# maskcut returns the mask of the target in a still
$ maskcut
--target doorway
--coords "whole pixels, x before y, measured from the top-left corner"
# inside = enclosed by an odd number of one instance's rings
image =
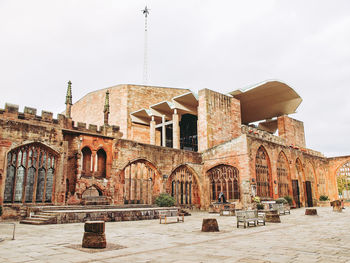
[[[292,180],[292,185],[293,195],[293,199],[295,202],[297,208],[300,208],[301,207],[300,202],[300,194],[298,180]]]
[[[309,181],[305,181],[305,188],[307,200],[306,201],[306,205],[309,207],[313,207],[312,193],[311,182]]]

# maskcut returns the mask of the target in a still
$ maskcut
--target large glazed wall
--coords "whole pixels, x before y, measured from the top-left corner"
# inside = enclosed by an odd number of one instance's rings
[[[227,96],[223,94],[206,89],[199,91],[198,121],[198,147],[200,152],[237,137],[241,134],[241,126],[240,103],[237,99]]]

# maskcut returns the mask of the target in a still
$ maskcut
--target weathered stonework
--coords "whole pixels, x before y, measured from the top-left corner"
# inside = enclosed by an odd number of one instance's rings
[[[131,85],[119,85],[109,89],[109,109],[108,122],[104,113],[104,102],[107,89],[99,90],[88,94],[77,102],[71,105],[71,99],[67,103],[66,116],[61,114],[54,118],[52,113],[44,111],[38,117],[36,109],[25,107],[23,113],[19,112],[17,105],[6,104],[4,109],[0,111],[0,204],[4,206],[4,218],[25,216],[22,208],[28,205],[76,205],[86,203],[92,198],[115,205],[152,205],[158,194],[166,192],[174,196],[178,205],[206,209],[216,200],[220,192],[225,192],[226,198],[238,208],[252,208],[252,198],[261,192],[261,172],[265,177],[266,196],[262,199],[271,200],[288,195],[294,198],[293,206],[309,206],[317,204],[320,195],[327,195],[331,201],[338,199],[337,180],[336,175],[342,165],[350,161],[350,156],[327,158],[320,153],[306,148],[303,123],[284,115],[277,118],[278,137],[266,131],[241,123],[241,102],[236,98],[206,89],[199,91],[198,101],[196,110],[187,105],[188,97],[180,109],[167,114],[172,117],[173,130],[169,134],[173,136],[172,147],[161,147],[161,129],[156,130],[151,118],[149,125],[132,122],[130,113],[168,99],[171,106],[172,98],[189,92],[190,90]],[[188,112],[198,116],[197,128],[198,152],[180,149],[181,128],[179,124],[182,116]],[[285,189],[283,195],[279,190],[282,185],[280,176],[285,176]],[[149,215],[131,214],[130,218],[145,217]],[[118,221],[121,215],[115,213],[111,218]],[[34,149],[39,156],[34,156],[30,149]],[[281,167],[281,155],[284,159]]]

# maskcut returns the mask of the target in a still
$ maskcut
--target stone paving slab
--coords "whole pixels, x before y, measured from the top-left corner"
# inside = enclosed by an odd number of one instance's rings
[[[292,210],[290,215],[281,216],[281,223],[268,223],[264,226],[253,227],[246,229],[242,228],[236,229],[236,217],[222,216],[200,212],[193,212],[191,217],[185,217],[185,223],[163,225],[159,224],[159,220],[153,220],[118,222],[106,222],[106,241],[125,248],[113,249],[92,253],[73,248],[81,244],[85,225],[81,223],[72,224],[46,225],[39,226],[16,224],[16,240],[12,240],[6,225],[0,225],[0,237],[5,238],[0,244],[0,262],[74,262],[78,263],[137,262],[246,262],[254,263],[269,262],[350,262],[350,223],[350,208],[345,209],[343,213],[334,213],[330,207],[317,208],[319,216],[304,216],[305,208]],[[200,231],[203,218],[216,218],[221,232],[205,233]]]

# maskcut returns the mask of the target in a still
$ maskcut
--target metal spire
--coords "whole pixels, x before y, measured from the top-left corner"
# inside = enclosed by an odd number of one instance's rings
[[[72,94],[71,85],[72,83],[69,79],[68,84],[67,92],[66,96],[66,100],[65,104],[68,105],[66,104],[72,105]]]
[[[146,5],[145,7],[142,11],[142,12],[145,17],[145,24],[144,43],[144,59],[143,76],[143,84],[146,85],[147,85],[148,79],[148,27],[147,20],[149,13],[150,8],[149,10]]]

